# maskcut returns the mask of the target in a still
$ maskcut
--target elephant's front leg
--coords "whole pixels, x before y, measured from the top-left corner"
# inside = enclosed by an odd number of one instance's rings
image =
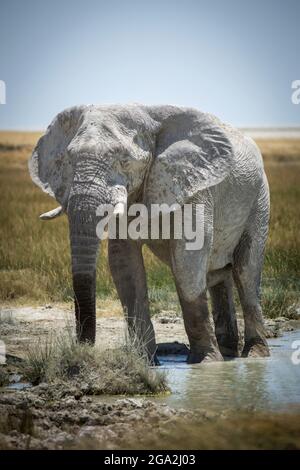
[[[213,326],[211,321],[207,303],[206,293],[200,294],[195,300],[191,301],[185,300],[182,294],[179,291],[179,297],[184,319],[184,323],[190,346],[190,352],[188,358],[188,363],[194,363],[223,360],[223,358],[219,350]]]
[[[109,247],[108,251],[110,268],[115,285],[123,307],[127,315],[129,334],[138,347],[146,351],[148,357],[151,363],[158,365],[159,363],[156,356],[156,345],[154,329],[150,318],[149,305],[145,269],[142,254],[142,248],[139,243],[131,240],[109,240]]]
[[[204,247],[200,250],[190,251],[186,250],[184,240],[172,241],[171,248],[171,263],[177,289],[182,310],[186,332],[190,343],[190,353],[188,359],[189,363],[224,360],[219,349],[211,317],[208,309],[206,293],[206,271],[208,252],[209,254],[208,246],[209,240],[206,240]]]

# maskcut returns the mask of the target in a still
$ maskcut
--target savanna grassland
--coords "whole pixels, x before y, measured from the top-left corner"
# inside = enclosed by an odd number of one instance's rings
[[[0,301],[2,305],[31,304],[71,302],[72,292],[70,269],[70,260],[67,219],[65,216],[49,222],[39,220],[38,215],[57,206],[56,202],[32,183],[27,168],[27,161],[40,134],[20,132],[0,132]],[[285,315],[292,316],[295,307],[299,301],[300,233],[299,205],[300,201],[300,139],[277,139],[275,140],[256,140],[263,154],[271,192],[271,215],[270,232],[263,275],[263,294],[262,298],[265,315],[272,317]],[[152,312],[157,312],[161,309],[179,312],[173,281],[168,268],[156,259],[146,248],[144,254],[147,272]],[[97,287],[98,305],[111,305],[111,313],[120,312],[120,308],[107,264],[107,245],[103,243],[97,269]]]

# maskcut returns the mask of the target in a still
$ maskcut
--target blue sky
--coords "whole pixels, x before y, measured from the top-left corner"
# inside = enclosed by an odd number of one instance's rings
[[[262,126],[300,125],[300,106],[291,103],[291,82],[300,78],[300,0],[146,0],[50,0],[0,0],[0,78],[7,83],[7,105],[0,105],[0,129],[44,129],[59,111],[74,104],[142,102],[148,104],[174,104],[191,106],[214,113],[224,120],[239,126]]]

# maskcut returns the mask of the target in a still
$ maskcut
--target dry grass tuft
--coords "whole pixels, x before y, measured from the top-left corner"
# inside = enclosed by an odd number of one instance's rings
[[[71,328],[66,328],[65,332],[58,336],[51,335],[45,340],[36,342],[28,346],[24,361],[21,365],[21,371],[25,379],[35,385],[44,382],[51,384],[59,384],[67,387],[71,385],[76,387],[87,395],[120,395],[153,394],[167,391],[166,376],[164,372],[150,367],[147,358],[140,353],[140,349],[136,347],[136,341],[129,341],[128,336],[124,344],[116,348],[104,350],[98,347],[87,344],[78,343]]]

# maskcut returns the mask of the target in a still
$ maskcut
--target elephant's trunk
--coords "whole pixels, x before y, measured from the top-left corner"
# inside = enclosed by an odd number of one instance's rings
[[[79,341],[94,343],[96,334],[96,264],[99,245],[99,240],[96,233],[96,228],[97,222],[96,211],[98,204],[98,198],[93,194],[80,194],[76,186],[75,190],[69,199],[68,210],[72,264],[72,268],[77,337]]]
[[[70,241],[71,249],[73,282],[77,337],[79,341],[94,343],[96,330],[96,265],[99,242],[96,233],[96,217],[95,210],[80,211],[76,213],[69,212]]]
[[[85,183],[83,192],[81,182],[73,185],[68,205],[68,211],[69,222],[74,296],[76,320],[77,337],[79,341],[94,343],[96,331],[96,264],[99,245],[99,240],[96,233],[97,223],[99,219],[96,214],[96,210],[100,204],[112,204],[125,203],[127,196],[126,187],[118,185],[107,187],[103,178],[99,178],[91,183]]]

